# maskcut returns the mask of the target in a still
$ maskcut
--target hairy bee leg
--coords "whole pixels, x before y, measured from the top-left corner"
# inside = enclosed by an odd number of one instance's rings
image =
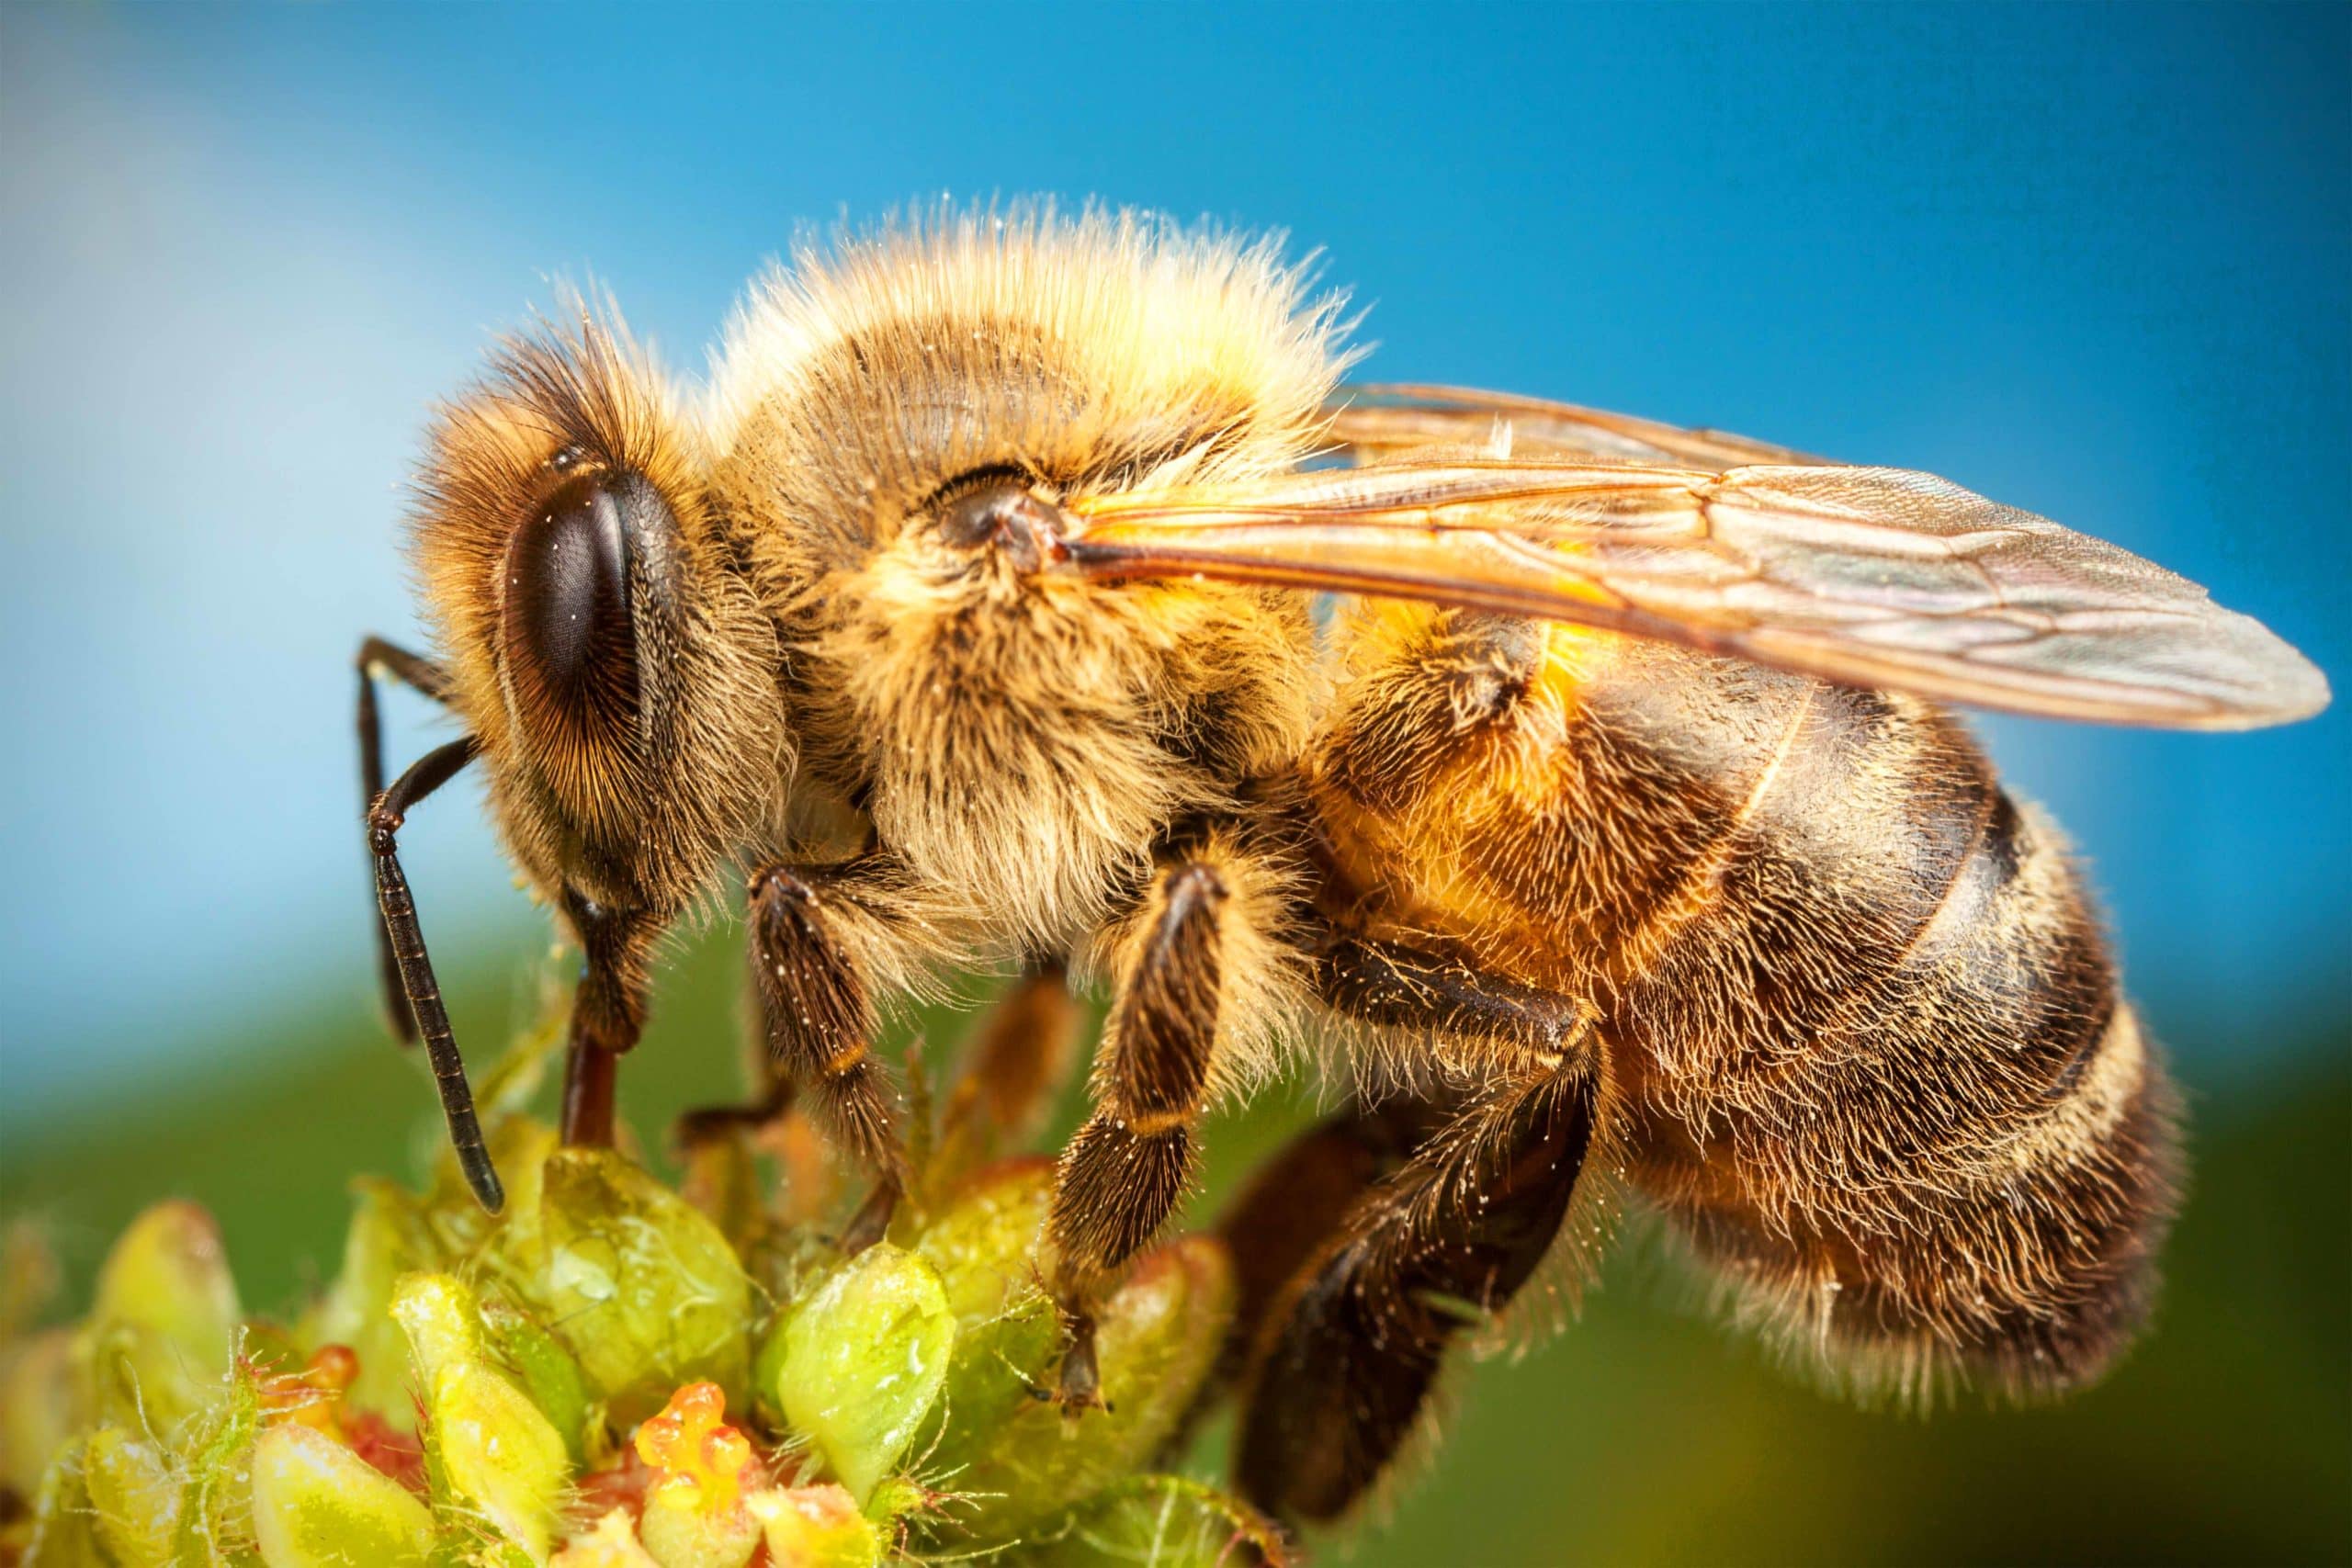
[[[397,679],[435,702],[447,703],[448,678],[437,664],[377,637],[364,638],[355,660],[358,679],[356,716],[363,794],[363,810],[371,810],[386,789],[381,726],[376,682],[379,677]],[[411,1009],[389,928],[379,919],[377,929],[380,986],[387,1014],[397,1038],[404,1044],[415,1044],[419,1037],[417,1021]]]
[[[1097,1109],[1074,1137],[1059,1165],[1047,1228],[1053,1263],[1052,1283],[1070,1344],[1062,1368],[1061,1398],[1074,1408],[1099,1402],[1089,1300],[1111,1274],[1149,1242],[1174,1209],[1189,1179],[1195,1155],[1190,1130],[1203,1104],[1217,1032],[1228,890],[1217,870],[1203,862],[1188,861],[1162,869],[1148,897],[1148,922],[1118,989],[1094,1082]]]
[[[1160,1451],[1172,1461],[1189,1450],[1192,1436],[1244,1371],[1270,1312],[1283,1287],[1334,1237],[1366,1190],[1397,1168],[1444,1117],[1441,1105],[1417,1097],[1396,1094],[1371,1106],[1355,1104],[1302,1132],[1257,1168],[1244,1190],[1227,1207],[1215,1227],[1233,1264],[1236,1286],[1233,1316],[1217,1362]]]
[[[408,810],[449,780],[476,757],[479,743],[469,736],[430,751],[371,800],[365,820],[374,864],[379,918],[407,1015],[415,1021],[431,1066],[454,1152],[462,1173],[484,1210],[495,1213],[503,1206],[503,1190],[484,1145],[462,1061],[429,958],[413,898],[397,854],[397,836]]]
[[[1228,1205],[1216,1227],[1234,1263],[1236,1290],[1234,1317],[1218,1382],[1238,1375],[1281,1292],[1310,1259],[1336,1236],[1364,1194],[1399,1168],[1440,1123],[1445,1112],[1434,1102],[1416,1097],[1396,1096],[1374,1105],[1354,1104],[1299,1134],[1256,1170],[1244,1190]]]
[[[1437,952],[1400,943],[1338,933],[1322,943],[1315,954],[1314,980],[1319,998],[1336,1011],[1363,1022],[1417,1032],[1540,1058],[1558,1058],[1590,1024],[1594,1010],[1588,1003],[1518,984]]]
[[[1258,1173],[1218,1225],[1237,1266],[1237,1306],[1222,1375],[1227,1382],[1239,1374],[1285,1286],[1354,1219],[1363,1194],[1395,1173],[1463,1101],[1462,1094],[1440,1092],[1439,1098],[1397,1093],[1371,1106],[1354,1106],[1301,1134]],[[1363,1022],[1457,1042],[1490,1058],[1561,1062],[1573,1051],[1595,1015],[1590,1004],[1512,982],[1432,950],[1350,934],[1330,933],[1314,950],[1313,978],[1317,996],[1334,1010]]]
[[[1280,1517],[1328,1520],[1346,1512],[1379,1476],[1412,1432],[1447,1347],[1461,1330],[1507,1304],[1546,1255],[1566,1214],[1593,1135],[1593,1072],[1581,1055],[1511,1077],[1482,1091],[1430,1137],[1406,1166],[1364,1194],[1335,1236],[1300,1271],[1276,1303],[1249,1371],[1235,1461],[1236,1485],[1250,1501]]]
[[[910,1177],[893,1088],[870,1049],[878,1026],[870,987],[851,947],[828,915],[828,897],[840,887],[835,875],[771,864],[757,871],[751,879],[752,962],[771,1060],[778,1071],[808,1093],[811,1111],[835,1145],[876,1175],[876,1186],[841,1238],[842,1249],[854,1253],[880,1238]]]
[[[647,1013],[650,950],[659,924],[634,911],[614,910],[571,892],[562,904],[584,951],[582,978],[575,996],[561,1106],[560,1134],[567,1146],[611,1147],[616,1140],[617,1062],[641,1037]]]

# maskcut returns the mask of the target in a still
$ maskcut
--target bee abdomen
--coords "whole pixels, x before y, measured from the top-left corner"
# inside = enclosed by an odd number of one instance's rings
[[[2039,813],[2008,795],[1962,725],[1930,702],[1740,666],[1638,640],[1577,644],[1574,660],[1548,661],[1513,704],[1483,703],[1490,656],[1508,651],[1491,630],[1429,619],[1399,622],[1397,651],[1359,685],[1318,756],[1317,807],[1350,872],[1364,886],[1397,889],[1414,929],[1444,931],[1500,976],[1598,1004],[1600,1040],[1620,1089],[1627,1174],[1715,1269],[1736,1308],[1842,1382],[1921,1393],[1961,1374],[2019,1392],[2060,1389],[2097,1375],[2143,1318],[2177,1166],[2174,1096],[2128,1005],[2061,838]]]
[[[1663,1205],[1727,1286],[1731,1313],[1844,1388],[1925,1402],[1952,1382],[1980,1382],[2018,1396],[2055,1393],[2086,1383],[2103,1372],[2144,1322],[2154,1287],[2154,1261],[2172,1216],[2178,1165],[2174,1093],[2128,1009],[2119,1011],[2097,1056],[2108,1060],[2100,1087],[1972,1170],[1946,1169],[1939,1187],[1883,1195],[1870,1230],[1805,1202],[1788,1204],[1771,1220],[1736,1191],[1688,1190]]]
[[[2040,814],[2011,800],[1957,728],[1925,709],[1879,739],[1909,751],[1917,789],[1862,798],[1859,812],[1890,811],[1886,843],[1912,846],[1860,934],[1817,944],[1841,972],[1770,980],[1770,945],[1788,911],[1727,886],[1721,919],[1738,922],[1763,974],[1755,992],[1814,1004],[1804,1037],[1734,1027],[1703,1043],[1679,1042],[1654,1091],[1643,1181],[1733,1285],[1736,1314],[1762,1323],[1845,1382],[1922,1394],[1957,1371],[2024,1393],[2069,1387],[2101,1371],[2145,1314],[2153,1258],[2172,1211],[2177,1158],[2173,1093],[2126,1003],[2060,837]],[[1870,888],[1875,868],[1782,846],[1758,886],[1798,905],[1808,874]]]

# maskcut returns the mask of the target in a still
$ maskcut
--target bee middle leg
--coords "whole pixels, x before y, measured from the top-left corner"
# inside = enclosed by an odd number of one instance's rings
[[[763,1062],[762,1067],[766,1082],[757,1093],[739,1102],[696,1106],[681,1113],[673,1128],[673,1138],[681,1147],[688,1149],[724,1139],[739,1130],[754,1131],[777,1122],[791,1112],[796,1098],[792,1080]]]
[[[1071,1410],[1100,1404],[1091,1303],[1114,1272],[1150,1242],[1174,1210],[1190,1181],[1197,1153],[1192,1130],[1206,1097],[1220,1024],[1231,923],[1242,917],[1240,904],[1217,863],[1186,858],[1160,868],[1146,896],[1139,920],[1114,971],[1114,998],[1091,1082],[1096,1108],[1062,1156],[1047,1224],[1049,1278],[1069,1341],[1057,1397]]]
[[[939,1113],[937,1133],[922,1179],[935,1190],[943,1190],[961,1174],[1033,1139],[1067,1080],[1084,1020],[1082,1010],[1069,990],[1066,964],[1057,957],[1033,959],[1016,983],[991,1008],[963,1049],[961,1067]]]

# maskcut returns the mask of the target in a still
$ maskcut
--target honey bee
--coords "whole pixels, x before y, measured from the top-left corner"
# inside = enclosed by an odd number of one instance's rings
[[[1916,1389],[1958,1374],[2032,1393],[2095,1377],[2141,1321],[2179,1164],[2173,1090],[2127,1002],[2057,829],[2006,792],[1946,702],[2103,722],[2228,729],[2304,717],[2327,701],[2320,673],[2265,629],[2138,557],[1931,478],[1544,401],[1429,388],[1344,389],[1346,321],[1275,246],[1124,214],[1031,209],[921,217],[801,253],[751,290],[699,394],[675,388],[608,313],[590,310],[504,344],[485,381],[442,413],[425,462],[413,542],[437,662],[371,640],[361,651],[363,768],[394,1012],[430,1049],[459,1156],[485,1204],[500,1201],[395,850],[406,812],[475,760],[509,851],[585,953],[563,1099],[567,1140],[610,1141],[615,1064],[642,1026],[651,943],[741,868],[767,1049],[875,1186],[843,1245],[878,1236],[908,1178],[894,1090],[869,1052],[881,1010],[963,965],[1067,960],[1111,991],[1088,1119],[1063,1156],[1040,1258],[1069,1329],[1059,1396],[1082,1409],[1097,1387],[1088,1303],[1171,1214],[1193,1175],[1204,1108],[1274,1073],[1311,1034],[1362,1067],[1355,1105],[1282,1155],[1227,1223],[1241,1270],[1239,1484],[1256,1503],[1294,1520],[1344,1512],[1391,1463],[1463,1322],[1500,1308],[1622,1187],[1667,1217],[1752,1319],[1853,1382]],[[373,713],[375,676],[400,677],[447,703],[468,731],[384,788]]]

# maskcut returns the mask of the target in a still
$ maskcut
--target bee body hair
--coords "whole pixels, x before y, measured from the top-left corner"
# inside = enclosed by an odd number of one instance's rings
[[[1302,596],[1240,585],[1146,584],[1117,595],[952,549],[931,525],[944,493],[978,478],[1013,476],[1057,500],[1283,470],[1306,450],[1340,366],[1333,306],[1304,304],[1306,279],[1268,246],[1102,211],[1069,220],[1025,207],[1001,213],[921,216],[798,262],[759,286],[731,328],[708,415],[720,512],[786,649],[784,690],[809,774],[862,803],[883,839],[940,887],[988,890],[988,948],[1068,952],[1146,884],[1151,847],[1177,818],[1227,807],[1239,780],[1287,761],[1304,742],[1318,685],[1312,626]]]
[[[1615,1092],[1610,1156],[1716,1276],[1730,1311],[1841,1385],[1923,1399],[1961,1376],[2021,1394],[2051,1393],[2097,1376],[2143,1317],[2178,1176],[2174,1092],[2126,1001],[2064,842],[2041,813],[2013,801],[1957,720],[1927,701],[1779,674],[1607,633],[1543,632],[1517,660],[1480,618],[1382,606],[1351,622],[1354,669],[1314,756],[1312,793],[1348,872],[1417,927],[1450,932],[1502,976],[1596,1002]],[[1498,660],[1517,670],[1509,704],[1487,701]]]
[[[495,352],[488,378],[441,413],[420,482],[413,550],[438,658],[364,641],[356,713],[385,983],[395,1025],[426,1047],[473,1190],[502,1202],[396,851],[406,810],[476,760],[512,858],[582,946],[561,1131],[571,1145],[613,1144],[616,1062],[639,1038],[657,941],[743,871],[769,1116],[798,1100],[875,1182],[841,1243],[870,1244],[924,1179],[876,1032],[959,973],[1000,966],[1110,992],[1087,1120],[1064,1154],[1036,1257],[1065,1334],[1059,1399],[1075,1411],[1100,1398],[1092,1311],[1187,1190],[1209,1109],[1261,1085],[1313,1038],[1357,1072],[1344,1118],[1283,1166],[1311,1190],[1246,1262],[1250,1299],[1225,1369],[1242,1390],[1242,1488],[1285,1518],[1348,1512],[1409,1447],[1452,1343],[1550,1270],[1570,1298],[1623,1198],[1659,1212],[1737,1318],[1845,1387],[1920,1399],[1962,1379],[2031,1396],[2097,1377],[2144,1318],[2179,1177],[2177,1105],[2057,829],[2007,792],[1946,702],[2188,729],[2281,724],[2325,705],[2325,677],[2266,629],[2151,562],[1927,474],[1833,462],[1745,437],[1500,393],[1428,386],[1343,387],[1352,322],[1275,238],[1025,201],[969,211],[941,205],[800,248],[751,288],[699,391],[673,384],[606,310],[581,303]],[[1057,1036],[986,1050],[1006,1081],[957,1087],[947,1142],[968,1152],[1034,1119],[1065,1056]],[[377,682],[443,701],[467,734],[386,780]],[[1336,1460],[1294,1463],[1323,1427],[1355,1421]]]

